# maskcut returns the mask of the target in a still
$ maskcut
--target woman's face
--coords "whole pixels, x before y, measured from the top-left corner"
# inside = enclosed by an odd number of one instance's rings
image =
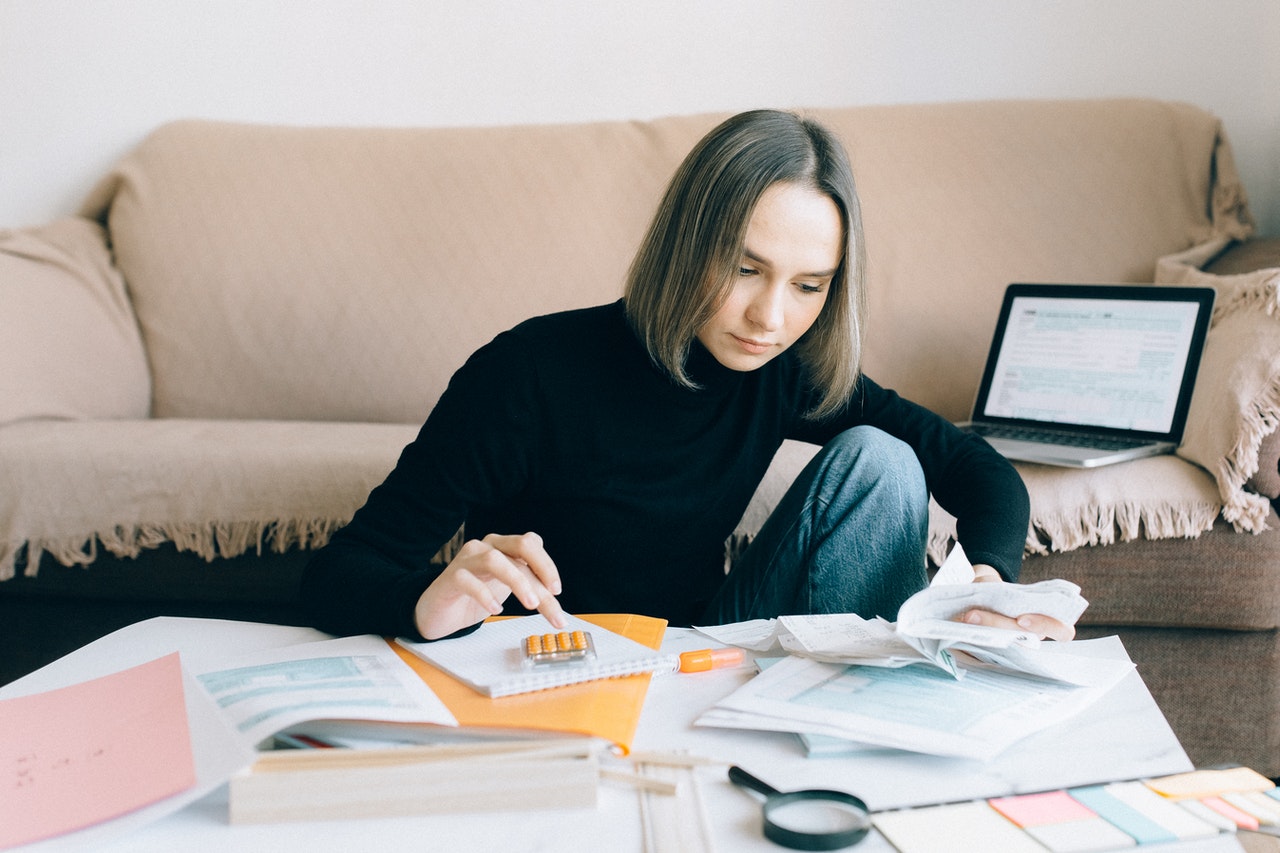
[[[727,300],[696,335],[718,362],[734,371],[756,370],[791,346],[813,325],[824,306],[832,280],[843,258],[844,239],[842,220],[837,206],[829,197],[810,188],[790,183],[777,183],[768,188],[760,198],[749,221],[739,271]]]

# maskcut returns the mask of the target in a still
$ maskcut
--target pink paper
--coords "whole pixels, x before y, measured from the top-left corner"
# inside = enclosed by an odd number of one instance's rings
[[[80,829],[124,814],[192,787],[196,781],[179,656],[177,652],[133,668],[56,690],[0,701],[0,849]]]
[[[989,801],[990,805],[1019,826],[1028,827],[1085,819],[1094,817],[1095,813],[1063,791],[1055,791],[1042,793],[996,798]]]

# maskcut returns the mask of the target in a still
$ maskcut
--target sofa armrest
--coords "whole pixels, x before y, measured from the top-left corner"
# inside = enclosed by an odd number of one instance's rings
[[[96,222],[69,216],[39,228],[0,231],[0,317],[4,318],[0,353],[0,424],[37,419],[139,419],[149,415],[151,386],[148,366],[139,330],[122,276],[115,268],[104,230]]]

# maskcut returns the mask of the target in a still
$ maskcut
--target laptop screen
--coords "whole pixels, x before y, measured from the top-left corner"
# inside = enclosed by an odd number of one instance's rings
[[[1213,301],[1213,289],[1111,285],[1011,285],[1006,294],[975,410],[975,420],[1085,428],[1179,438],[1184,424]]]

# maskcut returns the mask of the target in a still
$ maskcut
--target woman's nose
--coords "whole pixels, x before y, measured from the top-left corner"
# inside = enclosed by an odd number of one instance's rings
[[[783,289],[774,285],[762,289],[748,305],[748,319],[754,324],[766,330],[772,330],[780,327],[784,311],[783,306]]]

